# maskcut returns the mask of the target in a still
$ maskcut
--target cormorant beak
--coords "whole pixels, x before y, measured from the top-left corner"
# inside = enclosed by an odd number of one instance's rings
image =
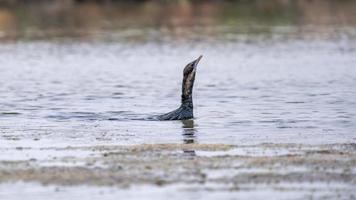
[[[203,56],[201,54],[194,62],[194,68],[196,68],[199,62]]]

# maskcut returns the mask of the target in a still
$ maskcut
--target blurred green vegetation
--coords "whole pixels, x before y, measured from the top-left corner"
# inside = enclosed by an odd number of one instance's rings
[[[129,37],[139,39],[158,34],[158,37],[168,35],[174,38],[181,38],[193,36],[210,37],[218,37],[230,34],[266,34],[273,32],[294,29],[300,30],[306,27],[317,29],[321,27],[331,27],[336,29],[340,26],[346,26],[355,27],[356,21],[355,13],[356,7],[356,1],[345,0],[341,1],[333,0],[301,0],[297,1],[287,0],[251,1],[243,0],[237,1],[157,0],[145,1],[141,0],[127,1],[95,0],[97,1],[73,0],[32,1],[26,0],[6,0],[0,2],[0,40],[34,39],[66,37],[95,37],[112,38]]]

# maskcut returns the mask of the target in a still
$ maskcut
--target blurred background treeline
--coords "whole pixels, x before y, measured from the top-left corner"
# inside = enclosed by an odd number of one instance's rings
[[[265,37],[269,33],[275,37],[279,35],[283,37],[301,37],[304,33],[308,33],[308,37],[312,37],[314,32],[319,37],[354,37],[356,22],[356,1],[350,0],[271,0],[265,1],[259,0],[243,1],[171,0],[138,0],[124,1],[102,0],[91,1],[81,0],[52,0],[42,1],[20,0],[0,0],[0,41],[55,39],[74,38],[82,39],[119,40],[136,41],[174,39],[192,39],[197,40],[202,38],[207,39],[211,38],[218,39],[243,39],[251,35],[258,36],[261,32]]]

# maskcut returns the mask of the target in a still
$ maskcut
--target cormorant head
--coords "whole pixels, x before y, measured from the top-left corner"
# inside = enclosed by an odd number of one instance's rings
[[[185,69],[184,67],[183,75],[182,94],[182,100],[183,102],[186,98],[187,99],[191,98],[192,91],[194,83],[196,70],[198,64],[202,57],[202,55],[197,58],[197,59],[186,65]]]
[[[202,57],[202,55],[200,56],[195,60],[186,65],[186,67],[184,69],[183,74],[184,76],[188,76],[190,74],[195,73],[196,69],[197,66],[199,62]]]

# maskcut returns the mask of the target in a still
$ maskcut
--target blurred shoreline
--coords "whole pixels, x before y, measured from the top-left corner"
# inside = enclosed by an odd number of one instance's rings
[[[35,40],[62,38],[110,38],[114,40],[126,40],[139,41],[167,36],[172,39],[190,38],[190,36],[210,38],[229,37],[229,34],[241,35],[280,34],[284,35],[317,33],[320,37],[342,37],[351,38],[355,37],[356,18],[353,13],[356,8],[356,1],[325,1],[321,0],[309,1],[288,1],[284,0],[262,1],[128,1],[75,1],[71,0],[59,1],[38,1],[0,1],[0,41]]]

